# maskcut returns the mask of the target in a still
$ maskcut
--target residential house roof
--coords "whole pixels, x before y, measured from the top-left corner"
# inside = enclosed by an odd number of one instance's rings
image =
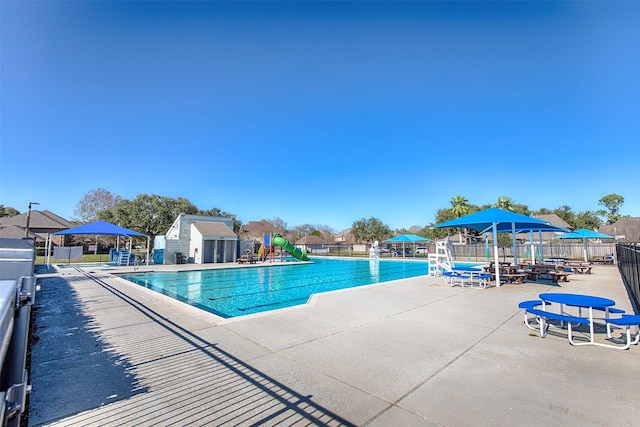
[[[570,225],[556,214],[544,214],[542,215],[538,215],[533,217],[547,222],[548,222],[556,226],[562,227],[568,230],[573,229]],[[542,232],[542,241],[550,241],[558,237],[558,235],[563,234],[560,232]],[[531,235],[530,232],[524,232],[516,234],[518,239],[529,241]],[[534,240],[538,240],[540,234],[537,230],[534,234]]]
[[[32,210],[30,216],[28,212],[9,217],[4,217],[0,218],[0,237],[11,238],[23,238],[25,231],[27,221],[29,215],[29,237],[34,237],[37,241],[45,241],[48,233],[53,233],[70,228],[74,227],[78,224],[69,221],[47,210],[42,211]]]
[[[24,238],[25,231],[25,227],[21,227],[16,225],[11,225],[4,227],[0,227],[0,238],[5,238],[20,239]],[[39,241],[45,241],[39,234],[35,233],[30,229],[29,236],[27,237],[34,238]]]
[[[47,210],[42,211],[32,210],[29,216],[28,212],[13,216],[0,218],[0,227],[15,225],[26,228],[27,217],[29,217],[29,227],[35,229],[43,229],[59,231],[74,227],[76,224],[65,219]]]
[[[569,229],[573,228],[565,221],[556,214],[542,214],[544,215],[539,215],[534,217],[543,221],[549,222],[554,225]]]
[[[234,237],[237,238],[237,236],[225,223],[219,222],[194,222],[192,225],[204,236]]]
[[[259,221],[250,221],[243,225],[242,227],[244,231],[254,233],[272,233],[276,231],[274,225],[270,221],[263,219]]]
[[[598,231],[605,234],[611,235],[616,237],[616,241],[629,242],[640,242],[640,217],[626,217],[620,219],[613,224],[600,226]]]
[[[320,245],[328,243],[321,237],[314,235],[306,235],[294,243],[297,245]]]
[[[336,234],[334,238],[334,242],[339,243],[349,243],[347,244],[355,243],[355,237],[353,236],[352,229],[348,228]]]
[[[243,238],[248,239],[256,239],[261,240],[264,234],[268,234],[273,233],[277,231],[274,226],[270,221],[263,219],[259,221],[249,221],[241,226],[240,234]]]

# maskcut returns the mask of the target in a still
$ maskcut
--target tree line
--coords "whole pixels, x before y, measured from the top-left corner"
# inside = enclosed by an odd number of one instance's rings
[[[492,207],[496,207],[530,216],[549,214],[555,214],[575,229],[581,228],[596,229],[604,223],[611,224],[623,217],[620,213],[620,208],[624,202],[624,198],[616,194],[610,194],[602,197],[598,202],[602,209],[592,211],[574,212],[569,206],[564,205],[554,209],[543,208],[536,211],[529,209],[527,205],[515,203],[510,197],[499,197],[495,204],[474,205],[463,195],[456,195],[450,201],[450,206],[437,211],[433,222],[424,226],[415,225],[411,227],[393,230],[376,217],[363,218],[352,223],[351,232],[358,243],[377,241],[381,242],[395,235],[405,233],[418,235],[431,239],[443,238],[453,232],[461,232],[461,230],[441,229],[433,229],[434,225]],[[85,193],[74,209],[74,219],[85,223],[97,220],[103,220],[144,233],[150,236],[163,235],[180,213],[223,217],[232,219],[234,224],[234,232],[239,233],[243,224],[235,214],[223,211],[218,208],[200,209],[187,199],[182,197],[173,198],[152,194],[141,194],[130,201],[103,188],[99,188]],[[279,233],[291,240],[295,241],[307,235],[316,235],[322,237],[327,241],[332,241],[336,231],[329,226],[306,224],[290,227],[280,217],[267,220]],[[0,205],[0,217],[18,215],[19,211],[14,208]],[[471,235],[478,234],[470,230]]]
[[[529,216],[555,214],[574,229],[584,228],[594,230],[604,224],[613,224],[624,216],[620,212],[620,208],[624,202],[624,197],[617,194],[610,194],[602,197],[597,203],[604,208],[592,211],[574,212],[569,206],[565,205],[553,209],[543,208],[536,210],[531,210],[526,204],[519,204],[508,197],[502,196],[497,199],[496,203],[479,205],[471,204],[467,198],[462,195],[456,195],[450,201],[450,206],[437,211],[433,222],[423,227],[417,226],[393,231],[374,216],[368,219],[364,218],[353,223],[352,232],[357,242],[364,242],[383,241],[397,234],[413,234],[434,240],[446,237],[452,233],[458,233],[462,236],[463,230],[450,229],[433,229],[434,225],[490,208],[495,207]],[[464,230],[465,234],[477,236],[477,232],[473,230]]]

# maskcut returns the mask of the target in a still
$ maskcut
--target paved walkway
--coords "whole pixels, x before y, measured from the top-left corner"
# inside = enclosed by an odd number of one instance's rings
[[[640,375],[640,345],[624,351],[591,346],[571,347],[562,331],[552,330],[544,340],[523,325],[523,315],[517,304],[542,292],[555,291],[593,294],[615,299],[620,307],[632,313],[631,304],[615,266],[595,266],[592,275],[572,275],[569,283],[508,285],[484,290],[445,286],[442,278],[419,277],[314,296],[310,305],[237,319],[225,320],[124,281],[103,271],[63,269],[59,272],[40,275],[31,370],[30,425],[98,426],[115,425],[155,426],[172,425],[330,425],[399,426],[638,425],[640,416],[636,392]]]

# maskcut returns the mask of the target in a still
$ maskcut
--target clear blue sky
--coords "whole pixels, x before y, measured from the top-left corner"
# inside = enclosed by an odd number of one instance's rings
[[[3,0],[1,4],[1,112],[0,203],[25,212],[30,201],[69,219],[84,194],[99,187],[131,200],[141,193],[187,198],[202,210],[216,207],[236,214],[242,222],[280,217],[290,225],[323,224],[342,230],[361,218],[377,217],[392,228],[426,225],[459,193],[475,204],[493,203],[502,195],[535,209],[569,205],[575,212],[599,209],[597,201],[612,192],[626,198],[620,213],[639,217],[638,160],[640,137],[640,2],[174,2],[51,2]]]

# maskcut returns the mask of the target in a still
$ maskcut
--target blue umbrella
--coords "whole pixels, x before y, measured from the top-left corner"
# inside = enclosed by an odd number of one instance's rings
[[[403,246],[403,258],[405,255],[405,243],[409,242],[410,243],[430,241],[429,239],[424,237],[412,234],[401,234],[386,240],[383,242],[392,243],[402,242]]]
[[[476,230],[482,233],[493,231],[495,266],[499,265],[499,258],[497,242],[497,232],[511,232],[513,236],[513,243],[514,263],[517,262],[515,239],[515,234],[519,232],[528,231],[567,231],[546,221],[509,211],[507,211],[497,208],[492,208],[481,211],[439,224],[435,225],[434,228],[468,228]],[[500,283],[498,270],[496,268],[496,283],[498,287]]]
[[[585,261],[588,261],[588,244],[587,239],[615,239],[615,237],[601,233],[595,231],[582,228],[574,231],[565,233],[557,237],[563,239],[581,239],[583,242],[584,253],[584,257]]]
[[[436,228],[450,227],[457,228],[470,228],[483,233],[494,229],[498,232],[511,232],[528,231],[531,229],[539,229],[555,231],[558,227],[548,222],[535,218],[509,211],[507,211],[497,208],[492,208],[481,211],[433,226]]]
[[[122,236],[128,237],[135,236],[143,236],[147,237],[147,235],[133,230],[128,229],[103,221],[97,221],[54,233],[54,235],[80,235],[84,234],[99,235]]]
[[[429,241],[429,239],[424,237],[412,234],[401,234],[386,240],[383,242],[410,242]]]
[[[125,228],[103,221],[97,221],[54,233],[52,235],[103,235],[116,236],[129,237],[130,242],[130,246],[132,249],[132,236],[147,237],[147,252],[146,261],[148,266],[149,260],[149,241],[150,237],[148,235],[129,229]]]

